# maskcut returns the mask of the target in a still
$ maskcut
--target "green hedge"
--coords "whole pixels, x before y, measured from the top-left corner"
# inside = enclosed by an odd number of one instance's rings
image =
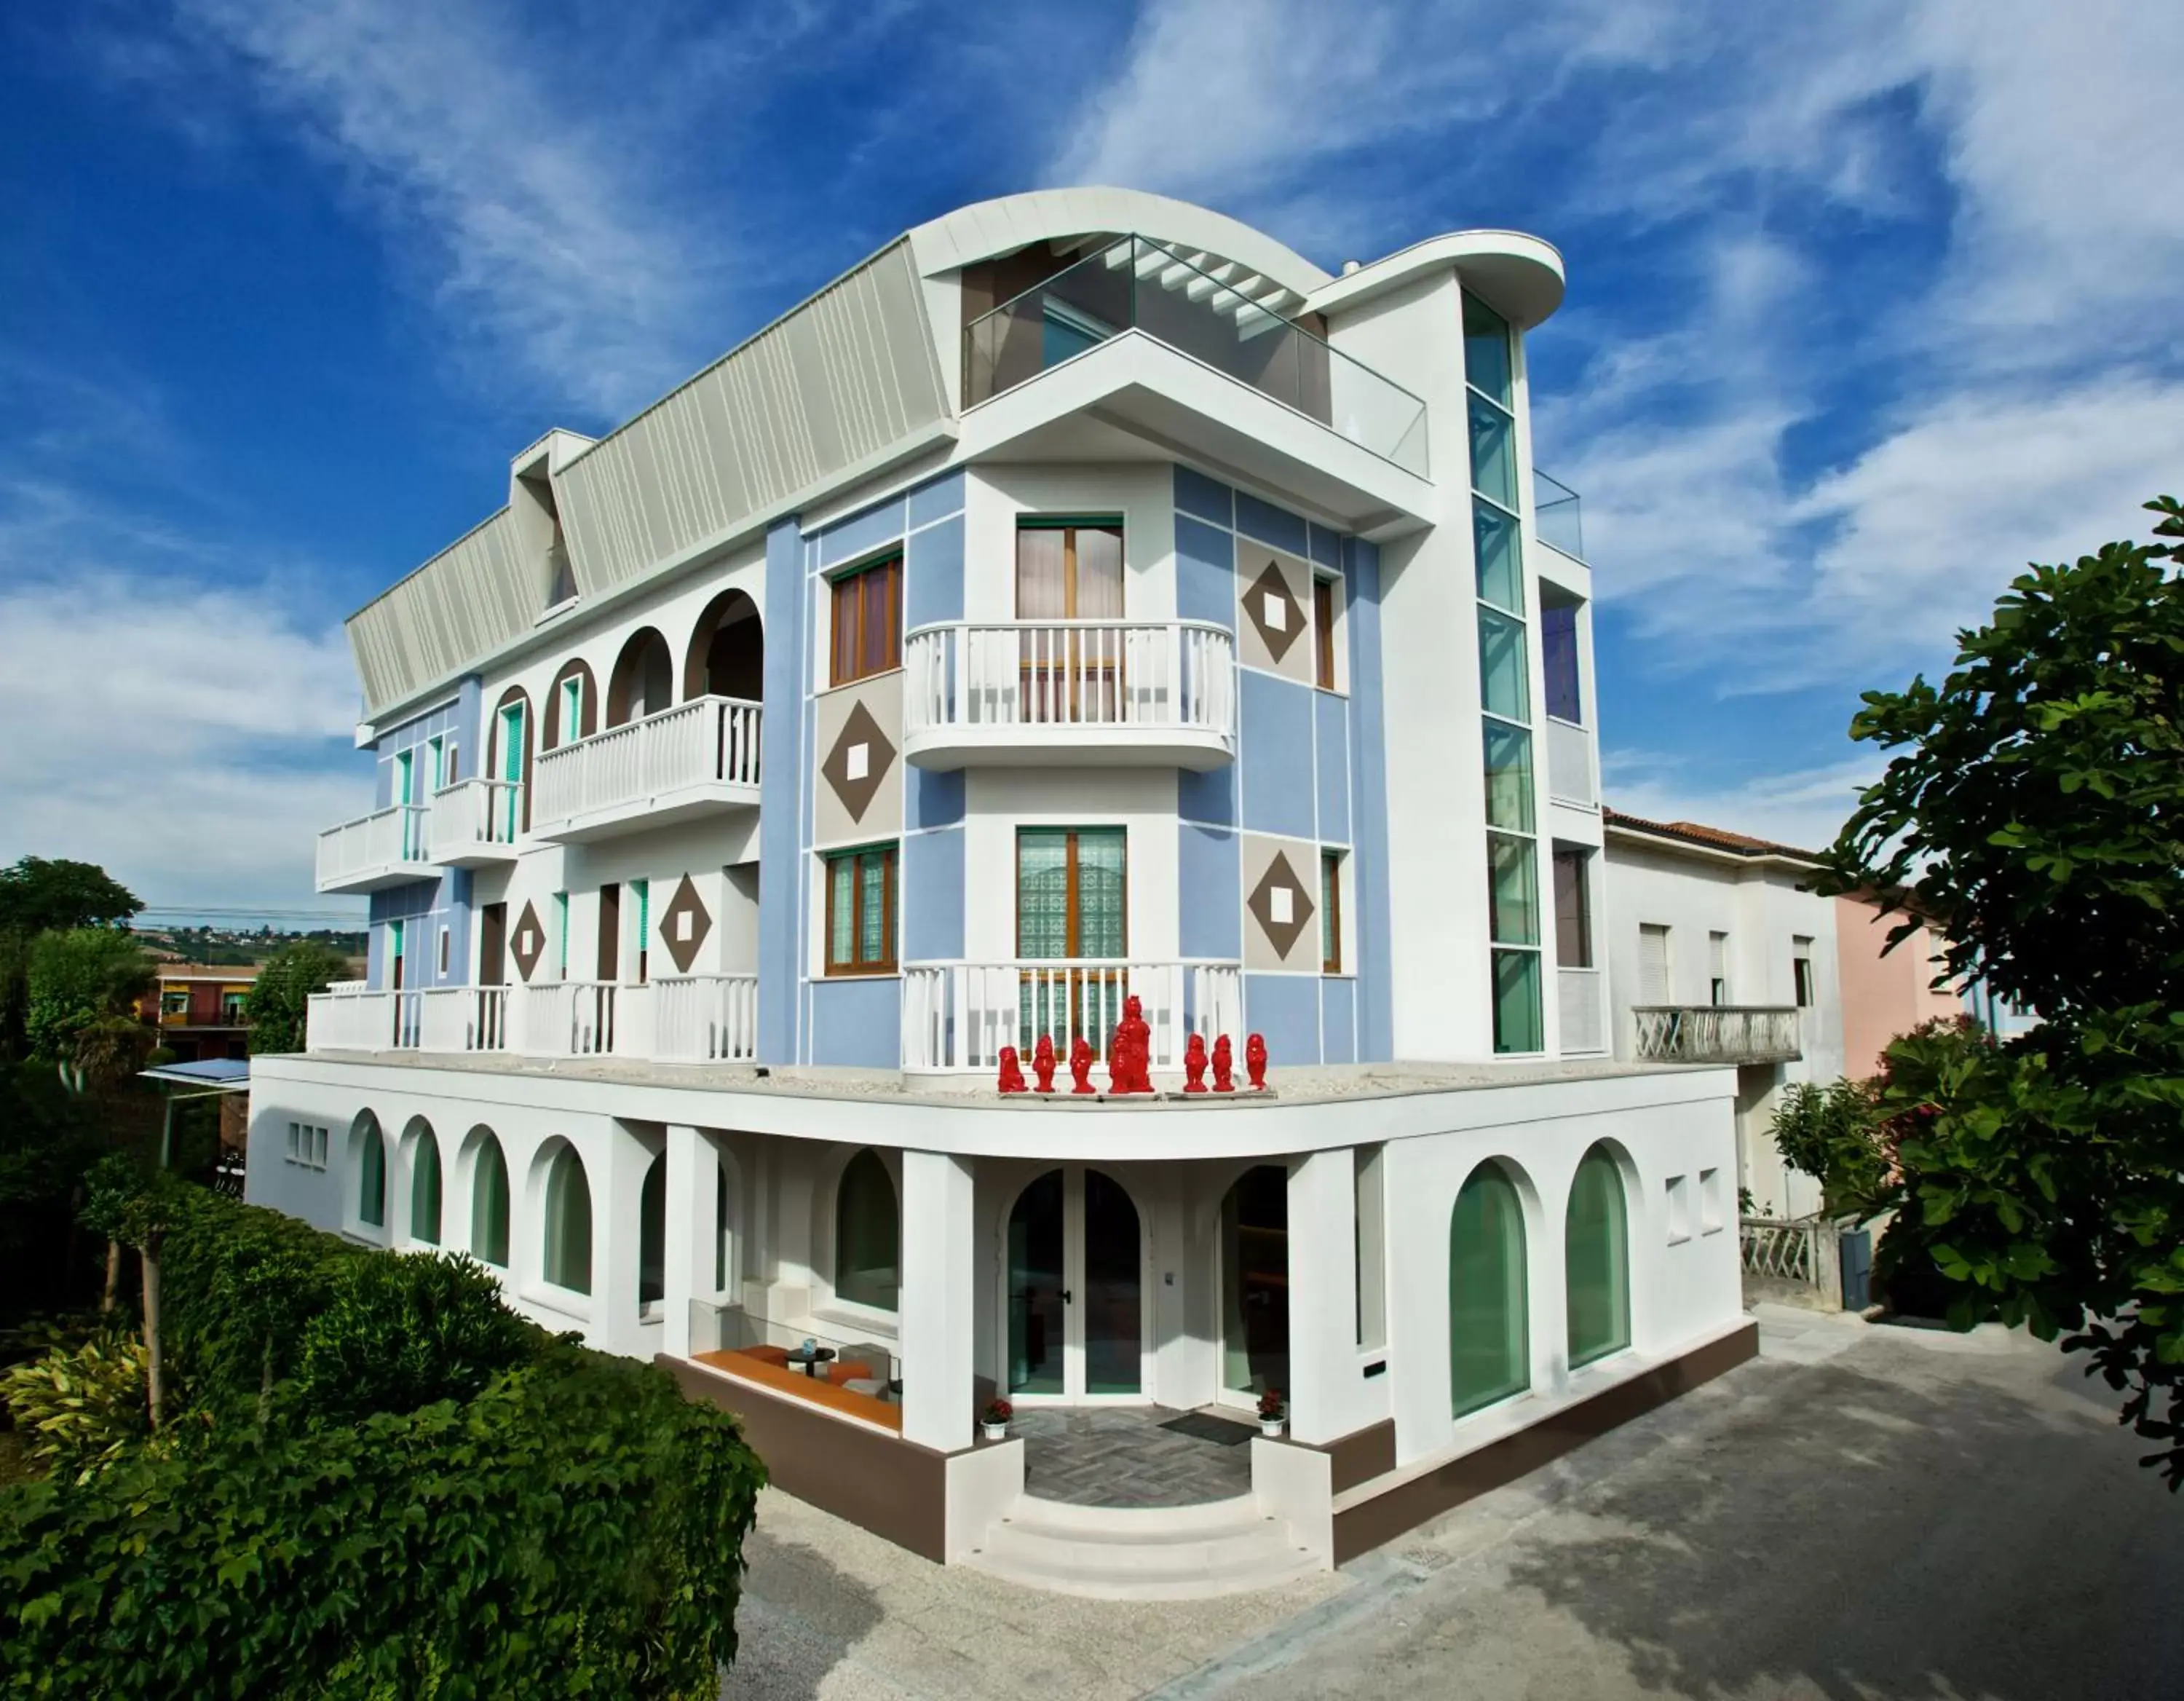
[[[267,1213],[205,1195],[169,1207],[164,1263],[185,1404],[162,1436],[77,1483],[41,1481],[0,1491],[0,1692],[10,1696],[172,1694],[210,1697],[711,1697],[733,1647],[742,1546],[765,1472],[726,1414],[686,1400],[663,1371],[548,1336],[500,1308],[486,1277],[462,1262],[369,1252]]]

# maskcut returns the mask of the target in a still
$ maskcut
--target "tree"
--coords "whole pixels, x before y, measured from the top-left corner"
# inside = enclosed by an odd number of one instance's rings
[[[0,872],[0,931],[24,934],[121,925],[143,909],[142,901],[96,865],[67,860],[26,856]]]
[[[1830,1214],[1862,1213],[1886,1190],[1888,1166],[1879,1134],[1875,1084],[1842,1078],[1824,1086],[1807,1081],[1786,1085],[1772,1118],[1772,1133],[1786,1163],[1821,1182],[1825,1207]]]
[[[1892,1043],[1880,1107],[1900,1167],[1892,1199],[1898,1213],[1876,1262],[1881,1275],[1930,1259],[1959,1325],[1993,1315],[2091,1355],[2091,1368],[2125,1396],[2122,1418],[2161,1448],[2151,1456],[2174,1488],[2184,1484],[2184,1009],[2176,1008],[2184,980],[2184,582],[2167,563],[2184,554],[2176,544],[2114,543],[2068,566],[2036,566],[2013,583],[1986,626],[1961,633],[1955,667],[1938,689],[1919,677],[1902,693],[1866,692],[1851,735],[1897,752],[1827,854],[1823,891],[1877,891],[1888,909],[1924,917],[1947,940],[1947,973],[1976,977],[2043,1020],[2033,1031],[1992,1047],[1919,1034]],[[2184,508],[2167,496],[2152,504],[2159,538],[2184,538]]]
[[[111,1033],[103,1028],[112,1018],[127,1016],[136,1001],[153,987],[154,978],[150,957],[128,934],[88,926],[63,932],[47,932],[34,937],[29,954],[26,1035],[33,1057],[83,1068],[78,1051],[87,1038],[98,1067],[106,1068],[114,1046]]]
[[[318,940],[298,940],[276,949],[264,962],[246,1001],[246,1013],[251,1027],[250,1049],[253,1055],[299,1052],[304,1049],[309,996],[324,990],[332,982],[350,978],[348,958]]]

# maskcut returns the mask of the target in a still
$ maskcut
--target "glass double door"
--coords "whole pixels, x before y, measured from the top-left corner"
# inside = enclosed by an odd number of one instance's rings
[[[1072,1164],[1046,1171],[1025,1187],[1011,1212],[1006,1228],[1005,1385],[1011,1397],[1063,1401],[1141,1397],[1144,1330],[1143,1239],[1139,1212],[1121,1185],[1097,1168]]]

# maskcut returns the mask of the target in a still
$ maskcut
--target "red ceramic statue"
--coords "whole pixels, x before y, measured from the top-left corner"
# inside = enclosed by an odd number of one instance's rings
[[[1234,1090],[1233,1049],[1228,1037],[1224,1034],[1217,1037],[1212,1051],[1213,1090],[1217,1093],[1230,1093]]]
[[[1205,1094],[1207,1090],[1204,1079],[1208,1061],[1205,1042],[1202,1035],[1194,1033],[1188,1040],[1184,1062],[1186,1082],[1184,1090],[1187,1094]]]
[[[1036,1081],[1035,1091],[1043,1095],[1050,1095],[1053,1091],[1057,1061],[1051,1037],[1043,1033],[1036,1041],[1034,1055],[1033,1068]]]
[[[1109,1077],[1107,1090],[1111,1096],[1119,1096],[1132,1091],[1132,1068],[1130,1057],[1130,1040],[1126,1023],[1117,1023],[1109,1038],[1106,1054]]]
[[[1148,1094],[1153,1090],[1150,1078],[1150,1024],[1143,1018],[1141,1000],[1134,995],[1126,998],[1122,1030],[1128,1044],[1128,1084],[1123,1090]]]
[[[1000,1052],[999,1091],[1004,1095],[1022,1094],[1028,1090],[1020,1065],[1017,1049],[1011,1046],[1003,1046]]]
[[[1089,1080],[1094,1059],[1092,1051],[1087,1040],[1081,1035],[1072,1040],[1070,1049],[1068,1068],[1073,1081],[1072,1095],[1090,1095],[1095,1091]]]
[[[1248,1036],[1245,1054],[1247,1070],[1251,1088],[1255,1092],[1266,1090],[1266,1073],[1268,1059],[1268,1050],[1262,1035],[1254,1033]]]

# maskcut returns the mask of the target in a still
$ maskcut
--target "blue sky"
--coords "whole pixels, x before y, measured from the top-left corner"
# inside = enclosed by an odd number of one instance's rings
[[[365,802],[343,616],[498,505],[510,455],[554,423],[594,432],[621,419],[900,230],[964,202],[1045,184],[1112,181],[1195,198],[1265,227],[1331,269],[1453,227],[1510,226],[1546,235],[1568,258],[1569,299],[1531,343],[1539,462],[1581,491],[1600,605],[1601,712],[1611,798],[1627,808],[1812,842],[1826,838],[1873,761],[1843,737],[1858,690],[1947,666],[1952,630],[1981,614],[2017,567],[2142,531],[2140,499],[2184,486],[2184,376],[2174,283],[2184,259],[2184,176],[2164,73],[2184,48],[2184,8],[2098,1],[1788,8],[1683,0],[1329,7],[1301,0],[1150,0],[1140,8],[350,0],[292,6],[181,1],[10,9],[0,32],[0,861],[30,851],[102,861],[161,906],[310,907],[311,835]]]

